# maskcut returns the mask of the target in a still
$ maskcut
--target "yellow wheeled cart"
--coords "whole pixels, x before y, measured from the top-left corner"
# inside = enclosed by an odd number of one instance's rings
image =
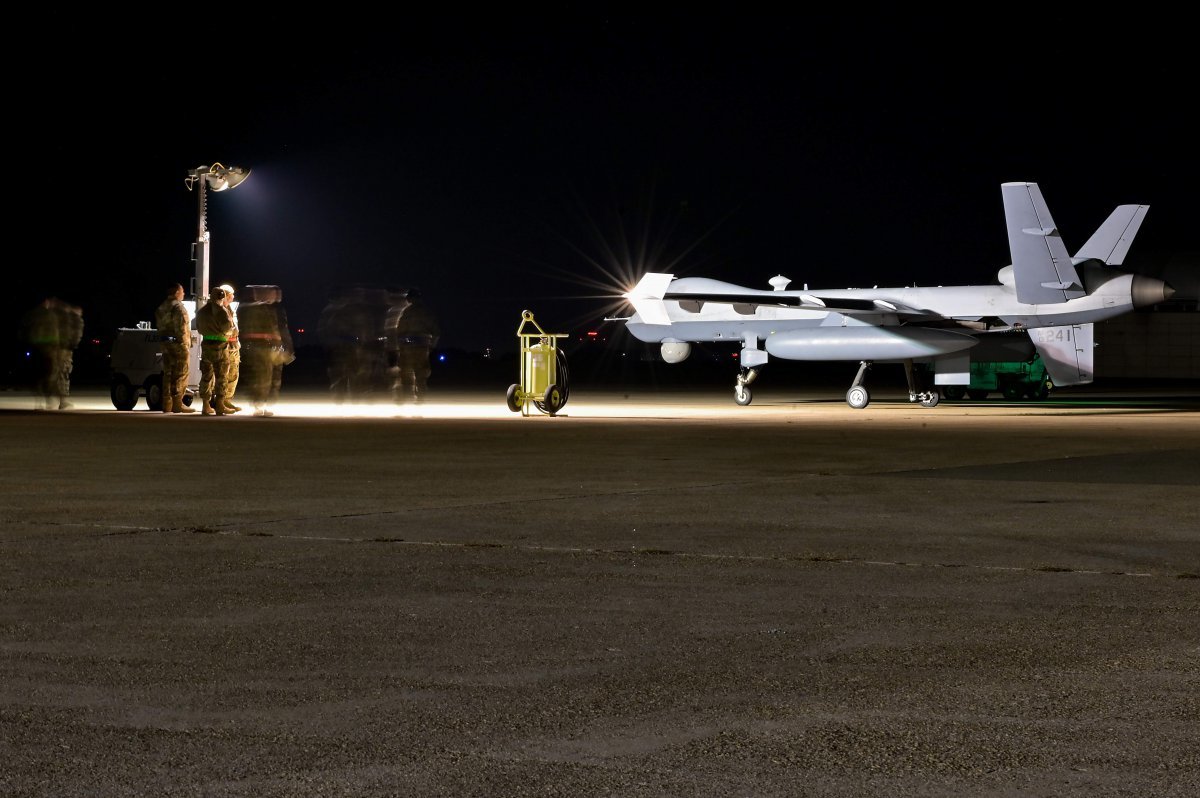
[[[548,334],[537,324],[531,311],[524,309],[517,333],[521,345],[519,382],[510,386],[507,393],[507,404],[510,410],[529,417],[531,404],[544,413],[553,416],[566,404],[568,396],[568,374],[565,354],[557,347],[557,339],[566,338],[568,334]]]

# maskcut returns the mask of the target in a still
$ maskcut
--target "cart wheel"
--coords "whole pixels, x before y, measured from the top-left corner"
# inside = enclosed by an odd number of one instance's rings
[[[562,390],[556,384],[551,384],[545,389],[543,402],[538,404],[540,409],[552,416],[554,415],[561,409],[565,402],[565,398]]]
[[[125,411],[132,410],[138,400],[138,392],[130,384],[125,376],[118,374],[113,377],[110,386],[110,395],[113,405],[119,410]]]
[[[508,389],[506,398],[508,408],[513,412],[520,412],[522,403],[519,396],[520,389],[518,384],[512,384]]]
[[[960,385],[952,385],[943,387],[943,391],[945,398],[952,400],[962,400],[966,394],[966,389]]]
[[[161,376],[152,376],[146,380],[143,386],[146,398],[147,405],[151,411],[161,411],[163,406],[163,398],[162,391]]]

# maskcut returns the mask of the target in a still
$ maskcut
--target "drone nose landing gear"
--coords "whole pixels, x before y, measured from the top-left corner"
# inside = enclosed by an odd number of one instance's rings
[[[752,393],[748,386],[757,378],[759,369],[757,367],[751,368],[742,367],[738,373],[734,390],[735,403],[742,407],[750,404],[752,400]]]

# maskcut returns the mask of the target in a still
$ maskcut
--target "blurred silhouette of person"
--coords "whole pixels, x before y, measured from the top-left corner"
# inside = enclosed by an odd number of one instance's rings
[[[155,323],[160,339],[163,371],[162,382],[162,413],[193,413],[193,409],[184,404],[189,374],[189,365],[192,337],[189,314],[183,303],[184,289],[178,282],[170,284],[165,298],[155,311]]]
[[[39,404],[47,409],[69,409],[70,377],[73,367],[73,351],[81,341],[83,329],[82,309],[54,297],[49,297],[30,310],[22,319],[22,336],[36,358],[34,392]]]
[[[228,400],[227,388],[229,337],[233,330],[232,315],[225,301],[225,291],[219,287],[212,289],[209,300],[196,313],[197,330],[201,337],[201,371],[199,387],[203,415],[225,415],[230,413],[224,409]]]
[[[283,366],[295,360],[294,347],[282,302],[282,290],[277,286],[260,286],[246,286],[249,302],[244,302],[239,306],[240,330],[251,398],[254,404],[254,416],[271,416],[280,391]]]
[[[380,335],[373,324],[367,305],[365,289],[359,285],[338,290],[323,310],[318,321],[318,337],[326,351],[331,394],[336,402],[359,399],[363,396],[369,371],[366,365],[368,342]]]
[[[411,400],[419,403],[424,400],[427,392],[427,380],[431,373],[430,356],[440,337],[440,326],[435,314],[424,302],[420,290],[411,287],[405,294],[406,306],[398,313],[393,331],[396,349],[396,370],[393,394],[396,401],[401,403]]]
[[[70,381],[74,363],[74,352],[82,340],[84,325],[81,307],[59,300],[56,305],[56,311],[59,315],[60,320],[59,361],[57,365],[58,371],[58,385],[60,393],[59,409],[67,409],[73,406],[67,399],[70,393]]]
[[[388,378],[389,360],[388,334],[386,327],[386,320],[388,309],[388,294],[386,289],[375,287],[364,289],[362,311],[362,321],[364,336],[360,365],[361,369],[359,383],[361,398],[371,401],[378,395],[387,395],[390,383]]]
[[[400,315],[408,305],[407,294],[407,289],[399,288],[391,288],[387,290],[387,306],[385,314],[384,326],[387,351],[387,361],[389,378],[393,385],[399,372],[399,356],[398,352],[399,346],[396,337],[396,329]]]
[[[224,304],[229,311],[233,326],[233,330],[230,336],[228,354],[229,362],[226,380],[227,388],[227,400],[224,405],[227,413],[238,413],[242,408],[233,403],[233,399],[240,381],[241,361],[241,345],[239,333],[239,321],[237,312],[233,305],[236,297],[233,287],[229,284],[223,284],[219,286],[226,294]]]

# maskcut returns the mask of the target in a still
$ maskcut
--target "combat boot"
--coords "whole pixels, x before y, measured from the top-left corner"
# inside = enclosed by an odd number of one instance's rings
[[[173,412],[176,413],[194,413],[195,411],[193,408],[184,403],[184,398],[182,397],[176,397],[174,401]]]
[[[164,396],[162,403],[162,413],[167,414],[174,412],[174,398],[170,396]]]
[[[208,416],[209,415],[214,415],[216,411],[213,408],[209,399],[202,399],[202,415]]]

